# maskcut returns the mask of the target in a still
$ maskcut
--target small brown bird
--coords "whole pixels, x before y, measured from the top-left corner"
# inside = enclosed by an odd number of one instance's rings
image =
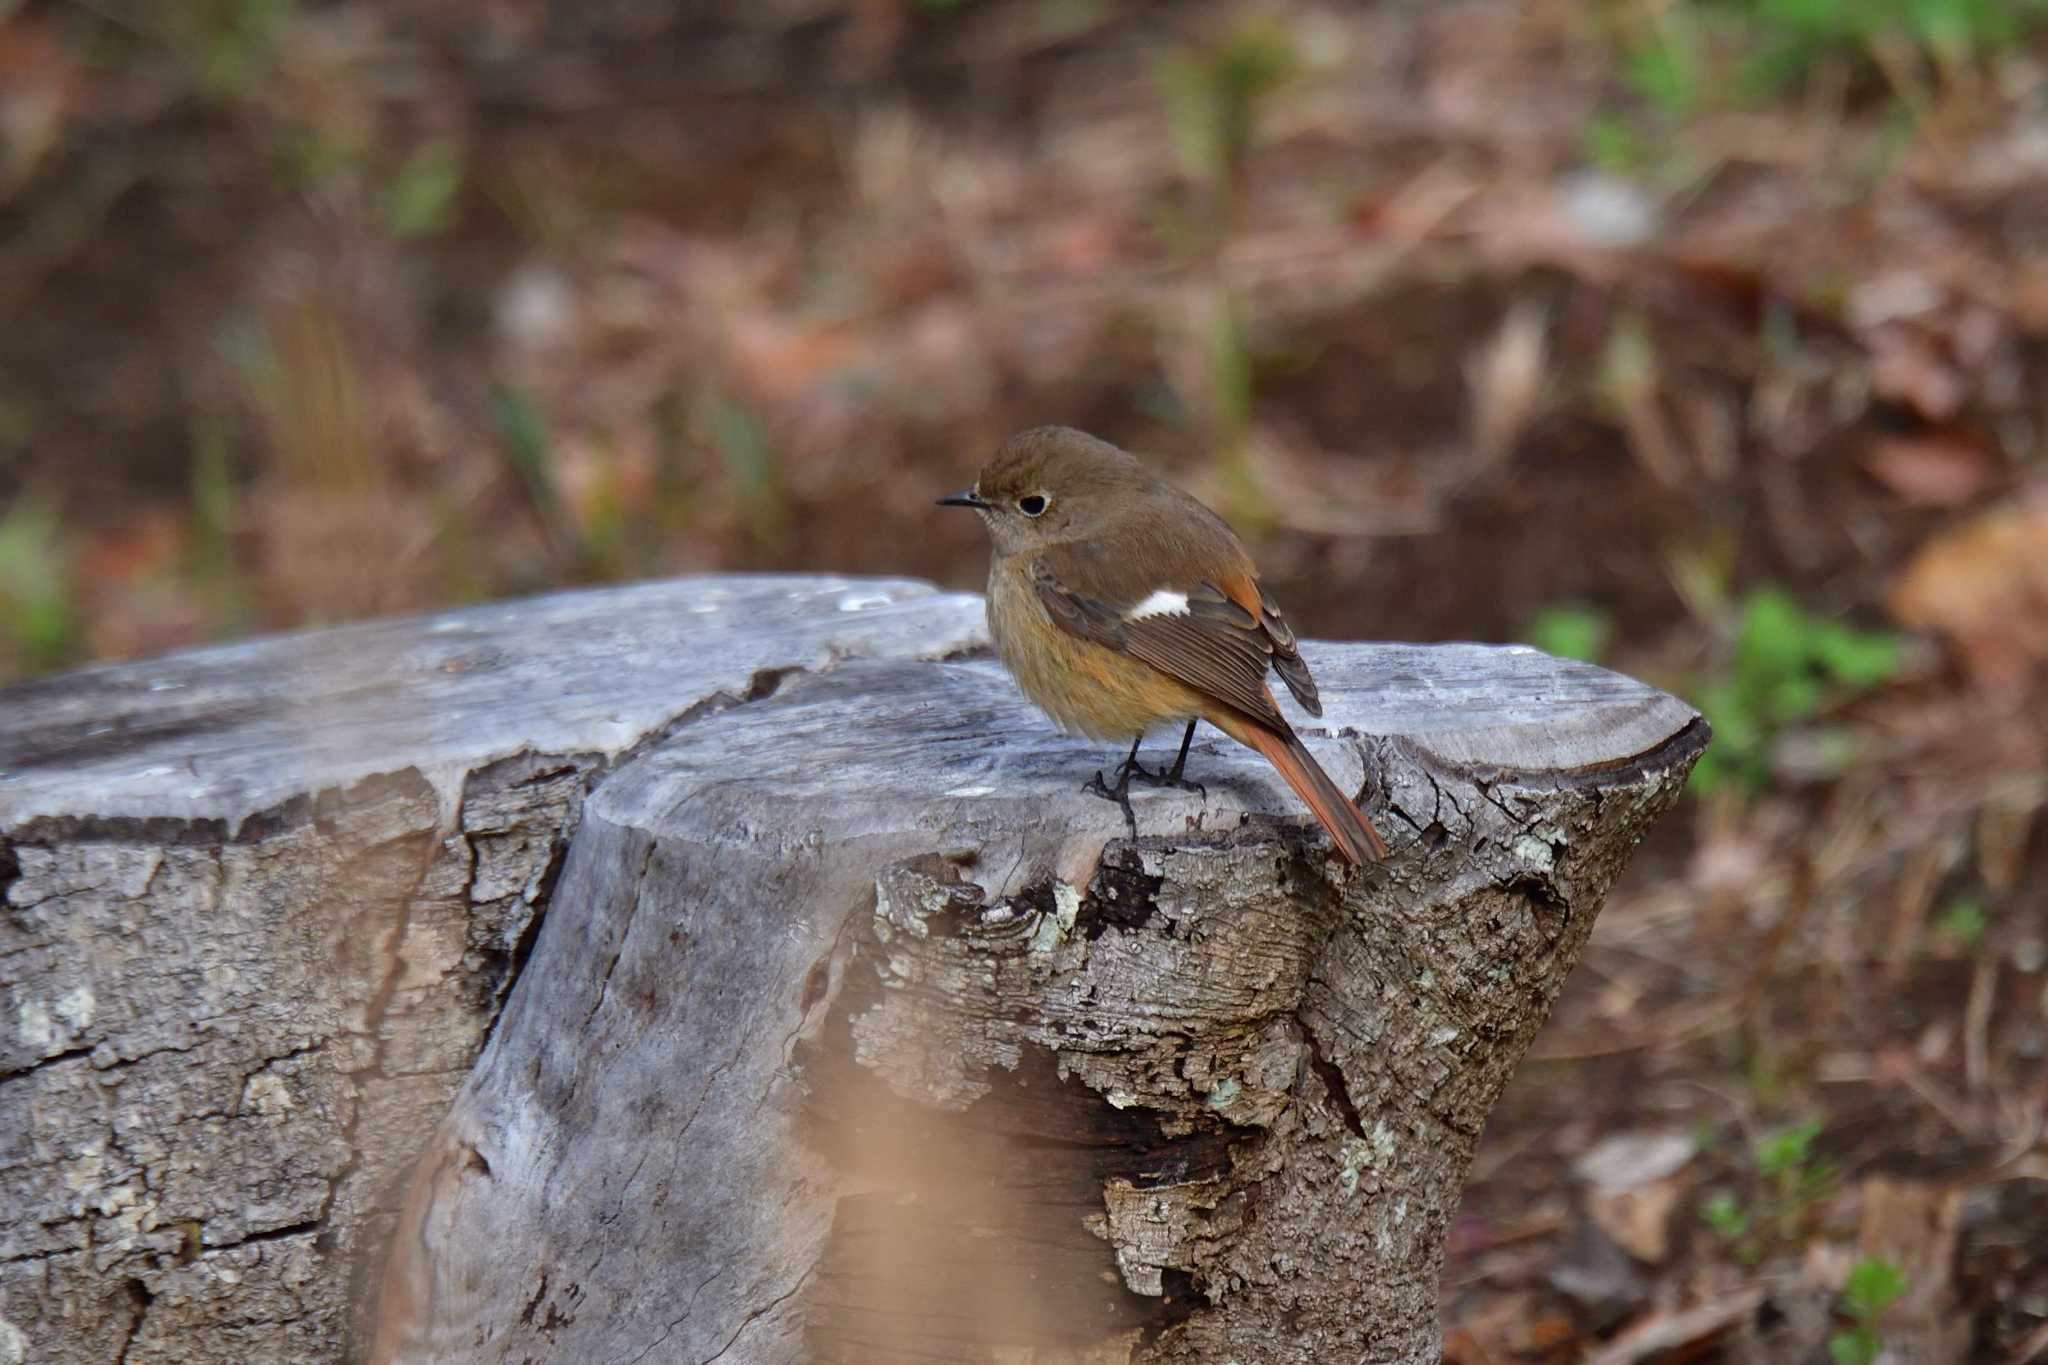
[[[1004,442],[970,489],[939,499],[940,505],[973,507],[988,527],[993,543],[987,607],[990,630],[1004,663],[1029,698],[1063,727],[1099,739],[1135,738],[1112,789],[1097,775],[1090,788],[1125,806],[1131,778],[1192,788],[1182,775],[1196,720],[1203,719],[1266,758],[1310,808],[1352,864],[1385,857],[1387,846],[1352,801],[1318,765],[1280,711],[1265,676],[1271,667],[1307,712],[1322,714],[1316,686],[1279,609],[1260,587],[1252,561],[1229,526],[1200,501],[1153,474],[1125,451],[1077,430],[1049,425],[1025,431]],[[1177,760],[1166,773],[1152,773],[1136,763],[1138,743],[1155,725],[1187,721]]]

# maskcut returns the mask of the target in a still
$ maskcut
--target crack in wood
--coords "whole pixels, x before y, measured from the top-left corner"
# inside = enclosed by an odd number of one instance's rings
[[[814,1269],[807,1269],[791,1288],[768,1303],[748,1314],[739,1327],[721,1348],[703,1361],[699,1365],[712,1365],[729,1351],[755,1322],[770,1313],[801,1292],[814,1273]]]
[[[97,1043],[70,1048],[41,1058],[24,1065],[0,1072],[0,1085],[27,1078],[52,1067],[77,1060],[90,1060],[97,1047]]]
[[[1368,1136],[1360,1112],[1352,1098],[1343,1071],[1326,1055],[1319,1036],[1311,1021],[1302,1018],[1300,1025],[1306,1044],[1306,1057],[1311,1069],[1321,1082],[1349,1132],[1360,1140]]]
[[[582,1023],[582,1030],[587,1031],[608,1000],[612,979],[622,957],[631,934],[635,916],[644,901],[647,877],[655,855],[656,845],[650,840],[644,851],[639,871],[633,881],[631,912],[625,917],[620,927],[617,941],[613,946],[600,977],[596,995]]]
[[[113,1365],[126,1365],[130,1354],[145,1325],[150,1309],[155,1300],[155,1295],[141,1278],[130,1277],[124,1281],[124,1291],[129,1299],[132,1315],[128,1323],[114,1359]]]

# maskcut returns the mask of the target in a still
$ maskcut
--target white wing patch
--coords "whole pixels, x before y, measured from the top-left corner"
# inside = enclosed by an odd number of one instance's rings
[[[1186,594],[1159,588],[1124,614],[1125,621],[1133,621],[1154,616],[1188,615],[1189,611],[1189,600]]]

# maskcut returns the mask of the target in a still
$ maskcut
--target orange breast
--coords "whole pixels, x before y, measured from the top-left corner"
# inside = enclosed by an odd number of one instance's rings
[[[1207,710],[1201,694],[1148,664],[1066,633],[1054,624],[1017,560],[999,559],[991,567],[987,619],[1001,659],[1026,695],[1065,729],[1104,740],[1127,740],[1164,723],[1184,721]]]

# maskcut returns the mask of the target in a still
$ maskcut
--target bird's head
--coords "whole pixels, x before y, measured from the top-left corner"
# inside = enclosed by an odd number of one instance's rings
[[[1122,497],[1140,492],[1151,478],[1133,457],[1111,444],[1069,427],[1045,426],[1027,430],[1007,439],[986,464],[973,487],[937,500],[942,505],[974,508],[988,527],[998,554],[1016,553],[1087,534],[1113,511]]]

